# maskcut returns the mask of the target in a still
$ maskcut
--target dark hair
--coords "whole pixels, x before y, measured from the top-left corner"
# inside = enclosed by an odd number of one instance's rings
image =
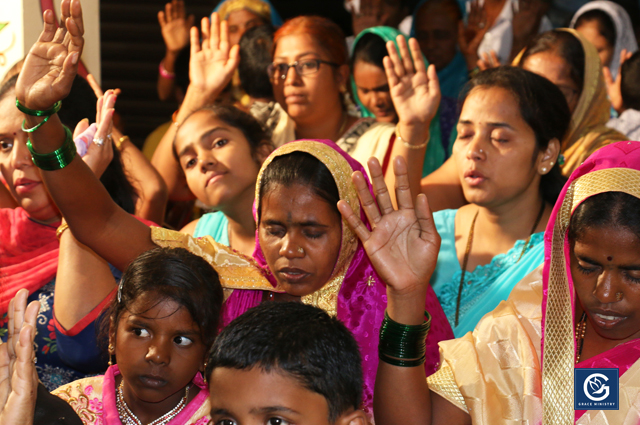
[[[420,4],[415,8],[414,15],[417,15],[419,11],[427,8],[436,7],[441,7],[450,12],[456,21],[460,21],[463,17],[462,12],[460,8],[460,4],[455,0],[430,0]],[[414,26],[418,25],[414,22]]]
[[[223,293],[218,274],[206,260],[182,248],[172,248],[158,247],[143,253],[129,265],[123,274],[117,296],[113,300],[102,324],[103,334],[112,325],[116,327],[124,311],[131,311],[130,307],[142,294],[152,292],[158,295],[160,300],[171,299],[188,310],[193,320],[199,327],[203,343],[207,348],[211,346],[217,333],[223,298]],[[131,312],[136,314],[142,312]]]
[[[274,158],[264,171],[260,183],[259,194],[261,201],[268,191],[276,185],[290,186],[294,184],[300,184],[306,186],[311,187],[315,194],[325,200],[339,216],[337,204],[340,199],[339,192],[335,181],[332,175],[326,166],[320,160],[308,153],[298,151],[283,155]],[[261,212],[261,205],[257,212],[259,219]]]
[[[190,52],[190,48],[191,47],[187,46],[180,50],[176,58],[174,65],[175,81],[176,84],[182,91],[185,95],[190,82],[189,73]]]
[[[640,51],[636,51],[631,57],[624,62],[620,69],[621,75],[621,86],[620,88],[624,107],[631,109],[640,110]]]
[[[271,143],[271,138],[269,132],[251,115],[231,105],[219,104],[213,104],[201,108],[191,113],[183,122],[181,126],[190,119],[192,115],[201,111],[209,111],[215,115],[217,119],[232,127],[236,128],[241,131],[249,143],[252,155],[256,155],[258,147],[266,142]],[[178,159],[178,154],[175,148],[175,143],[176,139],[174,137],[173,148],[174,158]]]
[[[640,199],[623,192],[605,192],[590,197],[583,202],[577,207],[572,216],[570,222],[568,235],[571,241],[579,240],[587,229],[602,227],[608,227],[625,228],[632,232],[636,237],[640,238]]]
[[[580,40],[568,31],[555,30],[551,30],[538,35],[528,45],[518,65],[522,67],[527,58],[538,53],[548,52],[553,53],[563,58],[570,67],[570,77],[578,88],[577,96],[581,95],[584,83],[585,67],[585,53]]]
[[[559,88],[545,78],[520,68],[508,66],[504,66],[480,72],[468,82],[461,94],[462,104],[473,88],[484,87],[499,87],[509,91],[515,98],[519,106],[520,113],[524,120],[534,132],[538,151],[546,150],[550,141],[554,138],[561,142],[569,126],[571,119],[571,114],[565,98]],[[555,163],[550,172],[541,177],[540,188],[544,200],[551,204],[555,203],[566,181],[559,169],[558,161],[554,159]]]
[[[386,47],[386,43],[379,35],[372,33],[367,33],[360,38],[355,46],[351,60],[351,70],[353,71],[356,62],[361,61],[374,65],[384,70],[383,58],[388,55]]]
[[[574,28],[577,29],[584,24],[592,21],[596,21],[598,25],[598,30],[601,36],[605,38],[612,48],[615,47],[616,41],[616,30],[615,25],[610,15],[604,11],[599,9],[593,9],[588,11],[587,11],[579,16],[575,23]]]
[[[15,74],[4,82],[0,87],[0,100],[2,100],[12,92],[14,91],[17,81],[19,74]]]
[[[58,115],[62,123],[71,129],[75,128],[78,123],[89,115],[93,115],[96,108],[97,99],[89,83],[80,76],[76,76],[69,94],[63,102],[63,106],[59,111]],[[113,158],[99,179],[115,203],[132,215],[135,211],[135,205],[134,198],[136,191],[126,177],[122,164],[120,152],[113,145]],[[5,82],[0,89],[0,100],[14,90],[19,75],[16,74]]]
[[[238,66],[238,70],[241,86],[248,95],[254,98],[273,98],[273,89],[267,68],[272,61],[271,54],[273,35],[275,30],[271,24],[265,24],[247,30],[242,36],[239,43],[240,53],[240,61]]]
[[[363,383],[361,361],[358,346],[352,334],[337,318],[333,318],[319,308],[295,302],[265,302],[232,321],[218,336],[208,356],[206,375],[210,380],[213,371],[220,367],[244,370],[256,367],[268,373],[275,372],[291,376],[305,388],[321,395],[326,399],[329,410],[329,422],[333,423],[344,413],[352,409],[358,409],[361,403]]]

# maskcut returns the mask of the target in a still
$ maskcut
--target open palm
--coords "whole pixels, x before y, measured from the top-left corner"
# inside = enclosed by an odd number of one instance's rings
[[[191,55],[189,67],[190,83],[195,88],[205,93],[214,95],[219,93],[230,81],[239,62],[239,46],[229,47],[227,21],[220,21],[217,13],[213,13],[210,26],[208,18],[203,18],[201,25],[202,37],[202,43],[200,43],[198,31],[195,27],[191,29]]]
[[[393,42],[389,41],[387,47],[389,56],[384,58],[384,65],[389,85],[391,97],[400,121],[407,124],[419,124],[431,121],[436,114],[440,101],[441,95],[435,67],[431,65],[427,71],[418,42],[414,39],[409,39],[409,47],[403,35],[399,35],[397,39],[400,55],[398,53]]]
[[[28,54],[16,86],[16,96],[27,108],[43,110],[50,108],[53,104],[67,96],[77,72],[77,67],[84,43],[83,35],[84,31],[81,6],[79,0],[63,0],[61,6],[62,26],[57,29],[53,11],[47,9],[43,15],[44,21],[43,30],[38,40],[31,49]]]
[[[418,195],[415,207],[409,188],[406,163],[399,157],[394,160],[394,171],[396,175],[396,195],[399,208],[394,210],[379,162],[374,157],[368,161],[376,196],[374,200],[361,173],[354,173],[353,178],[361,204],[373,229],[369,231],[359,218],[343,200],[338,205],[341,214],[360,239],[377,273],[388,286],[398,293],[412,293],[427,286],[436,264],[441,239],[437,233],[425,194]]]

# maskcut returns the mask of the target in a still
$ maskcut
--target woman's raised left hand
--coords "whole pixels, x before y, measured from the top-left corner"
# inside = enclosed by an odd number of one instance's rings
[[[53,10],[46,10],[43,15],[44,25],[42,33],[25,58],[25,62],[16,85],[16,97],[28,108],[39,110],[45,110],[51,108],[55,103],[68,95],[77,72],[78,65],[84,44],[83,34],[84,30],[81,5],[79,0],[62,0],[61,7],[61,26],[57,29]]]
[[[436,114],[441,97],[439,84],[434,64],[426,69],[418,42],[414,38],[410,39],[408,46],[405,37],[401,35],[397,37],[400,54],[399,56],[393,41],[387,42],[387,50],[389,55],[383,60],[392,99],[400,122],[406,125],[414,125],[429,124]]]
[[[369,159],[369,167],[376,196],[375,201],[361,172],[355,172],[352,177],[362,206],[373,229],[369,231],[366,227],[345,201],[339,201],[338,207],[343,217],[362,242],[365,249],[377,273],[387,286],[387,293],[392,297],[411,297],[417,299],[424,309],[424,298],[429,284],[429,280],[435,268],[440,245],[440,237],[436,230],[431,212],[425,194],[418,195],[415,205],[409,189],[409,182],[406,163],[401,156],[394,159],[394,169],[396,185],[395,189],[398,208],[394,210],[379,162],[374,158]]]

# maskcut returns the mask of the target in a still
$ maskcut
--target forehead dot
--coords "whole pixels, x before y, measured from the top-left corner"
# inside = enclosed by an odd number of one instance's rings
[[[612,261],[613,257],[612,259],[612,256],[608,256],[607,259],[608,261]]]

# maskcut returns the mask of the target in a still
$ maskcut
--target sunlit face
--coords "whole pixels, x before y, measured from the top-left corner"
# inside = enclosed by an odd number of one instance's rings
[[[176,135],[175,150],[178,154],[180,164],[185,174],[188,186],[194,195],[201,201],[207,205],[223,209],[246,198],[253,199],[256,181],[260,165],[253,156],[250,145],[242,131],[219,120],[212,111],[202,110],[191,115],[183,124]]]
[[[45,223],[57,221],[60,217],[57,209],[50,197],[45,187],[39,170],[33,163],[26,144],[28,135],[21,130],[21,126],[24,116],[15,106],[15,97],[9,94],[0,101],[0,170],[10,192],[24,210],[34,219]]]
[[[600,33],[600,26],[597,20],[591,20],[583,23],[578,27],[576,29],[580,34],[596,47],[600,60],[602,66],[610,67],[615,46],[611,45],[605,37]]]
[[[428,1],[420,9],[416,15],[415,20],[415,37],[419,43],[421,49],[429,63],[434,65],[438,71],[446,67],[453,59],[457,51],[458,21],[454,15],[446,8],[439,5],[431,6]]]
[[[522,68],[546,78],[558,87],[564,95],[569,107],[571,113],[573,113],[578,103],[581,90],[571,77],[571,68],[565,59],[552,52],[547,51],[532,55],[527,58],[522,65]]]
[[[354,66],[353,75],[356,86],[358,96],[363,105],[373,114],[378,122],[394,123],[397,119],[397,115],[390,94],[388,82],[384,70],[376,65],[362,61],[357,61]]]
[[[324,123],[330,117],[337,113],[342,114],[342,106],[340,89],[345,86],[348,70],[346,66],[339,70],[330,65],[320,64],[318,72],[300,77],[293,67],[289,68],[285,79],[278,78],[272,79],[273,90],[275,99],[295,122],[307,125],[315,125]],[[293,34],[282,37],[278,40],[275,50],[273,64],[289,64],[307,59],[317,59],[332,62],[330,57],[309,34]]]
[[[468,202],[487,207],[497,207],[523,196],[534,196],[539,190],[540,175],[536,165],[541,158],[542,153],[538,151],[534,132],[521,116],[520,109],[515,97],[505,89],[497,87],[476,87],[468,95],[463,105],[458,125],[458,136],[453,148],[453,152],[464,194]]]
[[[246,9],[241,9],[230,13],[226,19],[228,23],[229,42],[231,46],[239,44],[239,42],[242,36],[248,29],[262,25],[265,23],[260,16]]]
[[[287,425],[291,424],[310,425],[329,425],[329,408],[325,397],[302,386],[299,381],[290,376],[274,371],[266,372],[257,366],[246,370],[221,367],[214,369],[209,380],[211,411],[211,424],[220,425]]]
[[[624,342],[640,337],[640,240],[630,229],[607,226],[603,227],[587,228],[571,245],[571,274],[579,301],[587,315],[590,324],[597,334],[603,338]]]
[[[117,363],[124,381],[123,388],[125,400],[129,406],[137,406],[141,408],[148,406],[158,412],[160,404],[166,407],[166,412],[172,409],[185,394],[185,388],[204,364],[204,357],[207,349],[201,339],[200,329],[186,308],[171,299],[164,299],[152,292],[147,292],[138,297],[121,316],[118,321],[116,334],[110,338],[115,340],[115,352]]]
[[[274,184],[260,202],[261,213],[259,227],[259,241],[269,268],[278,282],[288,294],[296,296],[308,295],[323,287],[330,277],[336,263],[340,249],[342,232],[340,216],[335,207],[319,196],[308,186],[297,184],[289,186]]]

